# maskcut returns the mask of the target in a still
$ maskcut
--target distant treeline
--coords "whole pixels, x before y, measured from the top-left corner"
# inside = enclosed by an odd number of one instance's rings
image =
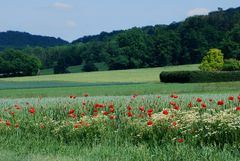
[[[35,75],[38,73],[40,66],[41,68],[41,63],[39,59],[36,57],[32,55],[28,55],[16,50],[10,49],[8,49],[1,53],[0,51],[0,77],[20,76],[28,76]]]
[[[68,44],[68,42],[59,38],[56,38],[47,36],[33,35],[25,32],[13,31],[8,31],[6,32],[0,32],[0,50],[4,50],[6,48],[10,48],[21,49],[27,47],[25,46],[34,47],[38,46],[43,47],[48,47],[60,45],[64,45]]]
[[[238,8],[225,10],[225,11],[220,8],[216,11],[209,13],[209,15],[188,17],[184,22],[175,22],[168,25],[164,25],[148,26],[140,28],[135,27],[128,30],[115,31],[110,33],[102,32],[101,34],[93,36],[87,36],[79,39],[70,44],[62,46],[44,48],[40,47],[29,47],[22,50],[22,52],[30,55],[34,55],[40,59],[42,63],[42,68],[49,68],[54,67],[59,72],[66,72],[66,67],[74,65],[85,64],[85,69],[89,71],[91,67],[94,70],[98,70],[92,66],[96,63],[105,63],[110,69],[124,69],[161,66],[171,65],[188,64],[200,63],[203,56],[210,48],[220,48],[224,54],[224,59],[233,58],[240,59],[240,7]]]

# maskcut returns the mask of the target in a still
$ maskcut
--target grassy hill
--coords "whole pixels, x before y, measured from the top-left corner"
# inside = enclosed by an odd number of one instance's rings
[[[182,93],[202,93],[206,92],[211,93],[235,93],[240,91],[240,82],[205,83],[187,83],[183,84],[179,83],[171,83],[167,84],[159,82],[159,75],[161,71],[191,70],[198,70],[198,65],[184,65],[180,66],[174,66],[154,68],[135,69],[127,70],[105,71],[93,72],[50,75],[45,75],[26,77],[4,78],[0,79],[0,98],[33,97],[43,96],[46,97],[54,97],[74,95],[81,96],[85,93],[87,93],[92,96],[113,96],[138,94],[142,95],[151,94],[159,94]],[[79,70],[79,66],[73,66],[71,69]]]
[[[120,83],[118,82],[139,83],[144,83],[149,82],[153,83],[159,82],[159,75],[161,71],[167,71],[188,70],[198,70],[198,64],[196,65],[192,65],[170,66],[166,67],[148,68],[137,69],[123,70],[101,71],[95,72],[73,73],[68,74],[48,75],[32,76],[24,77],[2,78],[1,77],[0,81],[13,82],[35,81],[58,81],[75,82],[96,83],[111,83],[115,82]],[[73,67],[69,68],[73,70],[76,72],[76,68]]]

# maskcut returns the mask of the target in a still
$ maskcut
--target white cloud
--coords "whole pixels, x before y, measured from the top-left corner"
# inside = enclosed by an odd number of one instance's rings
[[[193,9],[188,12],[188,16],[201,15],[207,15],[209,13],[208,9],[204,8],[196,8],[194,9]]]
[[[57,2],[53,4],[53,7],[57,9],[60,9],[67,10],[72,8],[72,6],[68,4],[60,2]]]
[[[75,28],[77,25],[77,24],[74,20],[70,20],[66,22],[66,26],[71,28]]]

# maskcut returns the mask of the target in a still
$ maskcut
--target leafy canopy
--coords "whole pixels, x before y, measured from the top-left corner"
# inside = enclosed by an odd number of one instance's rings
[[[223,54],[220,49],[212,48],[214,49],[210,49],[207,53],[203,58],[203,59],[199,68],[201,69],[199,70],[206,71],[218,71],[222,70],[224,63]]]

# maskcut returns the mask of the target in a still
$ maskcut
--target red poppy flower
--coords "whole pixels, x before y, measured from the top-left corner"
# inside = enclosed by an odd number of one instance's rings
[[[201,98],[197,98],[197,102],[202,102],[202,99]]]
[[[218,103],[218,105],[223,105],[224,103],[224,101],[223,100],[219,100]]]
[[[99,106],[99,104],[97,102],[94,106],[94,108],[98,108]]]
[[[175,98],[175,99],[179,97],[180,96],[175,95],[171,95],[171,98]]]
[[[6,121],[6,125],[9,126],[12,124],[8,121]]]
[[[33,107],[31,107],[28,111],[33,114],[35,113],[35,108]]]
[[[177,124],[176,121],[172,122],[173,127],[174,126],[178,125]]]
[[[176,104],[175,102],[171,101],[168,103],[173,106],[177,105]]]
[[[182,139],[178,139],[179,144],[180,143],[184,142],[184,140]]]
[[[75,124],[74,127],[75,128],[77,129],[79,126],[78,124]]]
[[[105,111],[104,110],[103,115],[108,115],[108,113],[109,112]]]
[[[140,109],[139,110],[143,112],[145,111],[144,107],[142,106],[138,108]]]
[[[16,113],[12,112],[11,111],[11,115],[14,115]]]
[[[114,104],[109,104],[108,107],[111,108],[109,109],[114,108]]]
[[[73,110],[69,110],[68,114],[72,114],[76,111],[72,109]]]
[[[180,107],[176,105],[174,107],[175,110],[180,110]]]
[[[128,112],[128,117],[133,117],[133,114],[130,112]]]
[[[188,107],[193,107],[193,105],[194,104],[190,103],[189,102]]]
[[[234,96],[230,96],[229,95],[228,100],[233,101],[234,100]]]
[[[149,126],[151,126],[153,123],[150,119],[147,124]]]
[[[169,111],[167,110],[163,110],[163,114],[166,115],[168,115]]]
[[[114,113],[115,111],[114,107],[113,109],[112,107],[110,110],[111,113]]]
[[[240,111],[240,106],[236,107],[235,108],[236,111]]]
[[[207,107],[206,104],[202,103],[201,106],[201,107],[206,108]]]
[[[150,107],[148,110],[148,113],[152,113],[153,111],[152,107],[151,109]]]
[[[91,116],[95,117],[99,115],[98,114],[96,113]]]
[[[152,113],[148,113],[148,116],[151,117],[152,117]]]
[[[238,97],[239,101],[240,99],[240,94]]]
[[[137,97],[137,95],[133,95],[132,97],[133,99]]]
[[[127,110],[132,110],[132,108],[129,104],[127,108],[129,109]]]
[[[82,105],[85,106],[87,104],[84,102],[82,102]]]
[[[156,97],[160,99],[161,97],[162,96],[158,96]]]
[[[73,96],[72,95],[69,96],[72,100]]]
[[[108,117],[111,119],[111,120],[115,118],[115,117],[116,116],[112,115]]]

